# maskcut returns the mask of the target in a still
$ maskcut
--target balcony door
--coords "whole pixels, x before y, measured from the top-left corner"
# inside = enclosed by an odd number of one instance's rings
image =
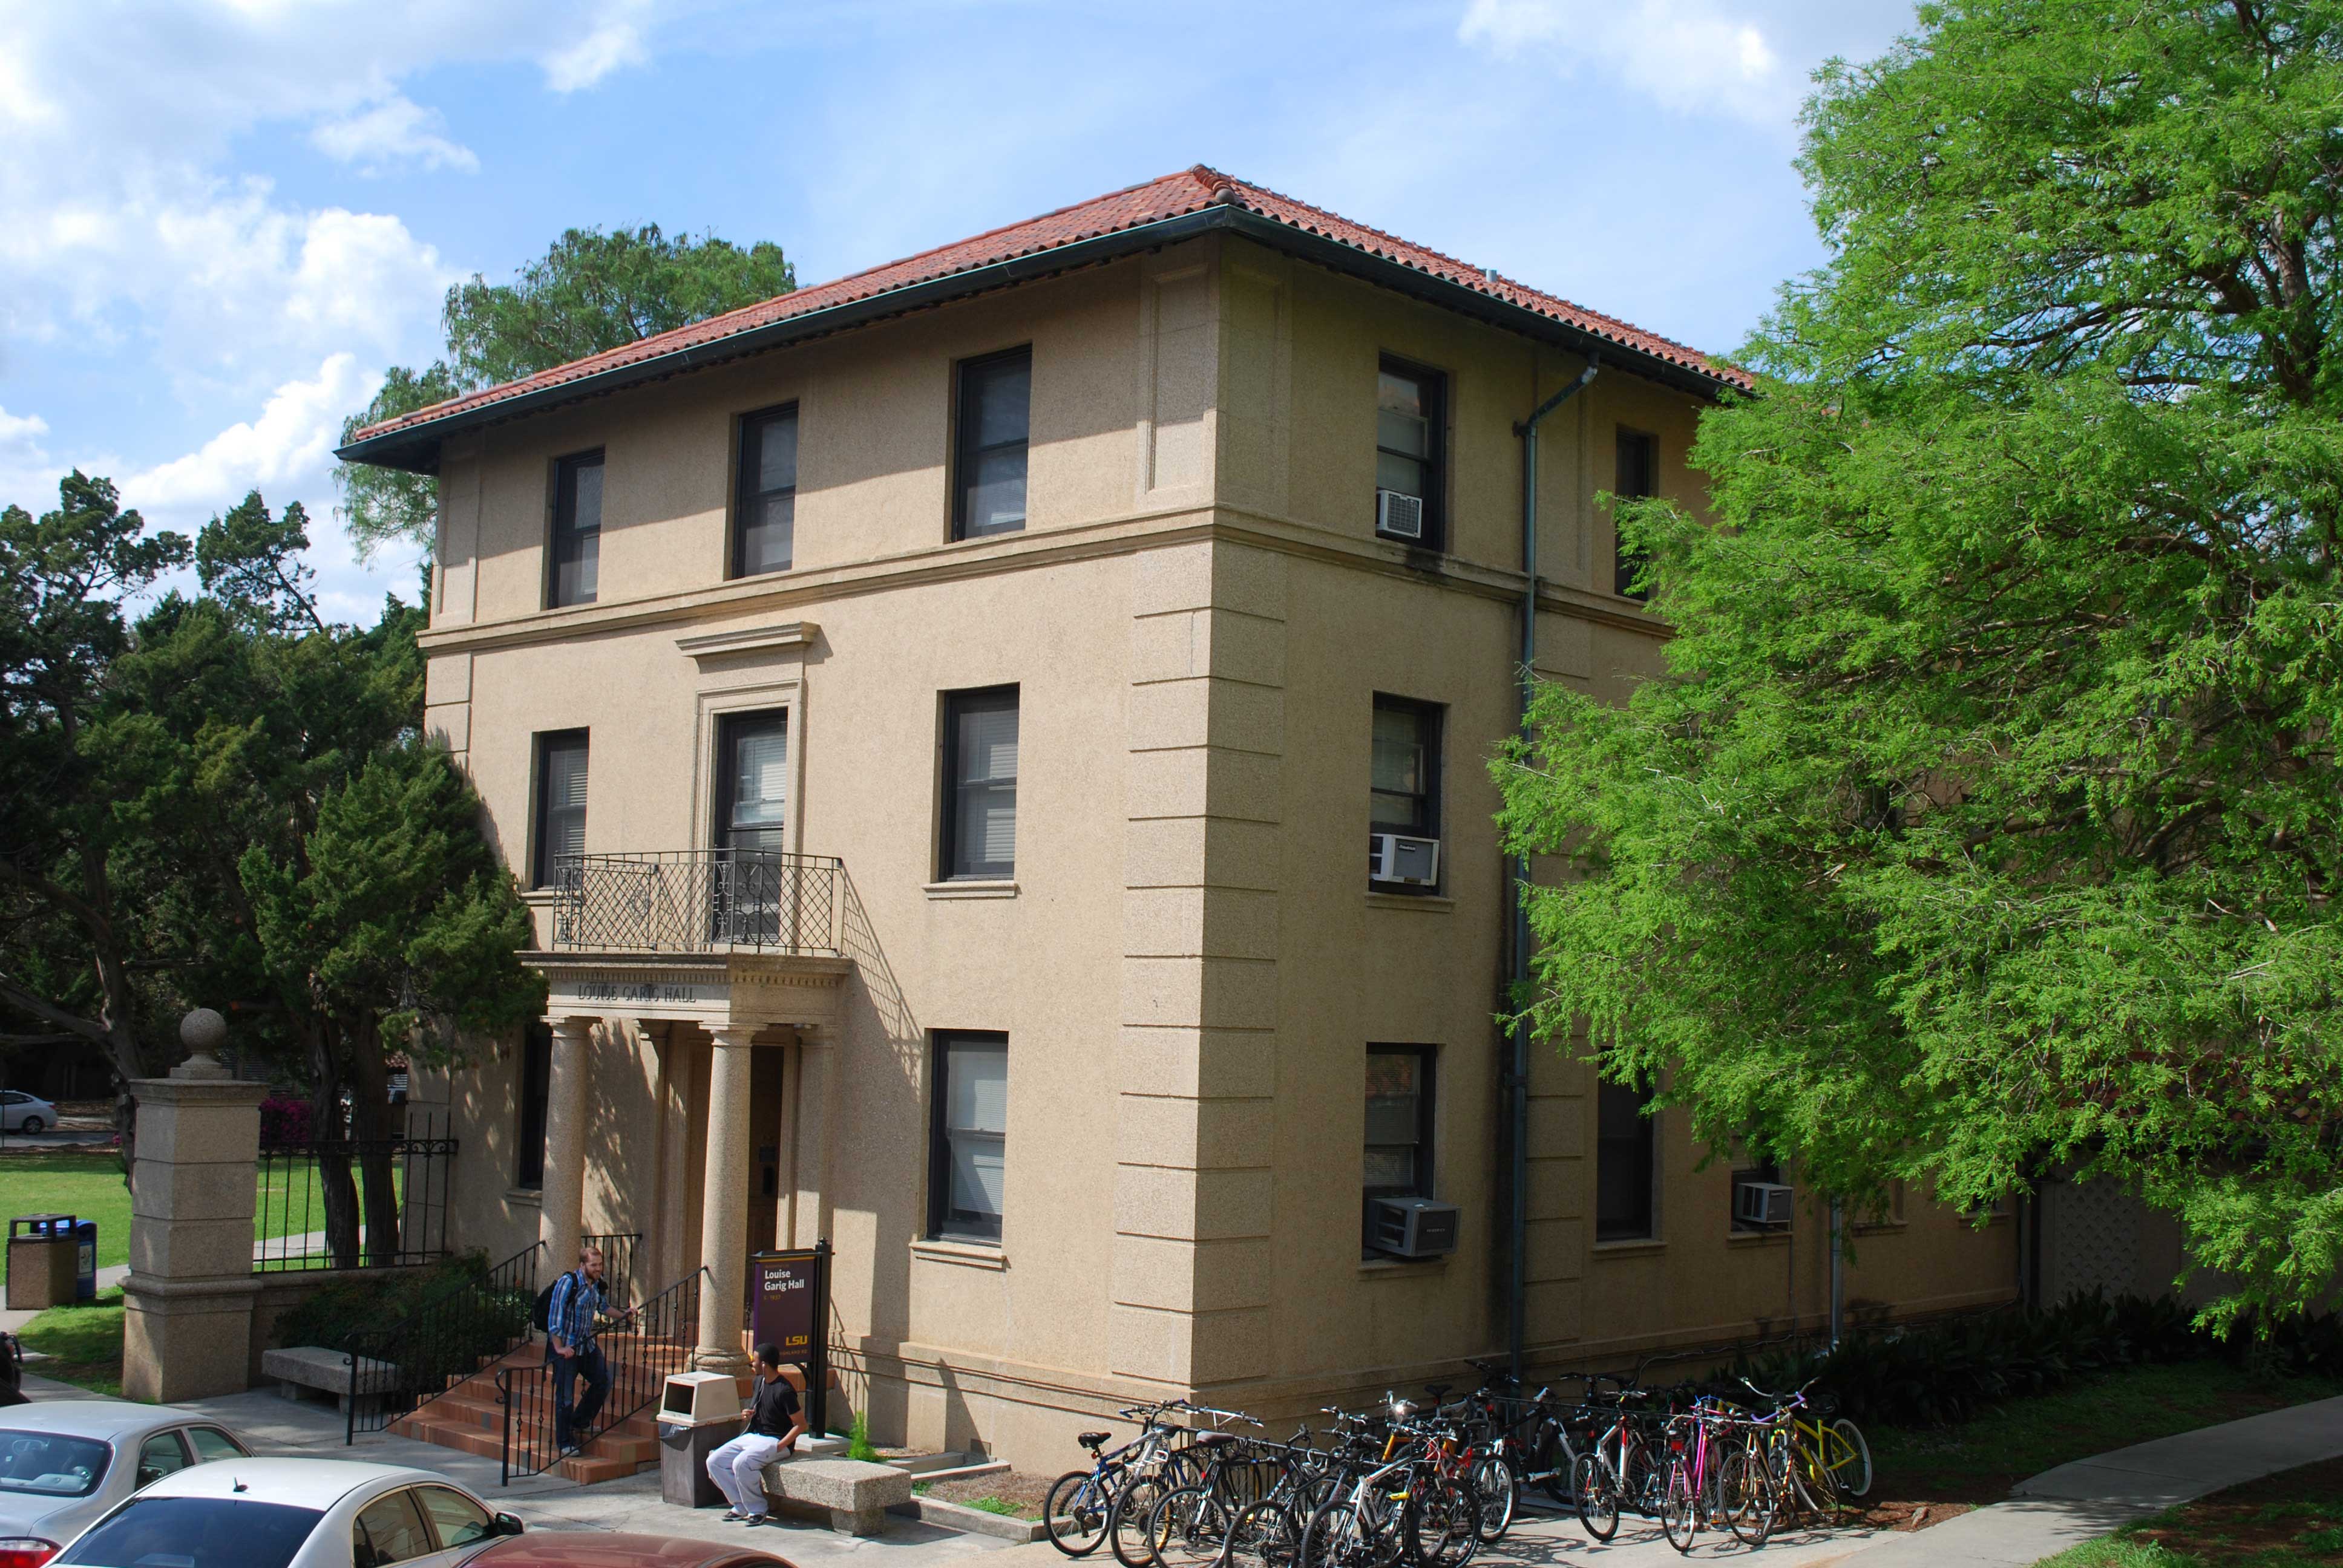
[[[763,946],[788,945],[798,900],[786,849],[785,824],[788,740],[786,710],[728,716],[720,723],[717,799],[713,816],[715,859],[714,907],[719,940]]]

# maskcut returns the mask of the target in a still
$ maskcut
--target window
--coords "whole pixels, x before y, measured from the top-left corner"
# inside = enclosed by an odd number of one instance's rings
[[[1026,515],[1031,357],[1030,348],[1020,349],[961,364],[959,371],[954,538],[971,538],[1022,530]]]
[[[1373,702],[1370,786],[1371,876],[1376,868],[1377,837],[1390,833],[1436,840],[1440,837],[1443,709],[1439,706],[1377,694]],[[1430,883],[1416,884],[1371,879],[1371,886],[1380,890],[1436,891],[1437,877]],[[1423,869],[1431,869],[1428,857]]]
[[[1652,435],[1624,429],[1618,430],[1614,494],[1622,500],[1657,495],[1657,440]],[[1619,543],[1614,523],[1614,588],[1620,596],[1642,599],[1648,598],[1648,592],[1634,588],[1634,580],[1644,566],[1644,557]]]
[[[1364,1136],[1363,1182],[1363,1246],[1373,1232],[1371,1201],[1379,1197],[1432,1197],[1433,1189],[1433,1130],[1434,1049],[1413,1045],[1369,1045],[1366,1054]]]
[[[793,559],[793,526],[798,459],[798,409],[793,406],[745,416],[740,422],[739,462],[733,522],[730,575],[743,577],[790,569]]]
[[[930,1235],[999,1241],[1002,1232],[1006,1110],[1007,1046],[1005,1034],[939,1033],[934,1040],[929,1217]]]
[[[402,1488],[373,1502],[359,1512],[354,1526],[354,1562],[357,1568],[378,1568],[430,1554],[436,1550],[410,1489]]]
[[[780,710],[728,716],[720,722],[715,845],[723,853],[717,889],[716,920],[719,940],[773,944],[780,940],[799,891],[781,856],[787,848],[784,826],[788,762],[787,712]]]
[[[521,1053],[516,1186],[534,1191],[542,1187],[546,1147],[551,1058],[551,1031],[542,1020],[532,1020],[525,1025]]]
[[[248,1456],[248,1452],[231,1436],[219,1429],[207,1427],[186,1428],[186,1435],[195,1452],[196,1463],[206,1463],[221,1460]]]
[[[1440,374],[1384,357],[1379,368],[1376,447],[1377,525],[1379,531],[1429,549],[1443,548],[1443,514],[1444,378]],[[1380,493],[1387,491],[1422,502],[1420,537],[1411,538],[1385,528]]]
[[[1001,879],[1013,876],[1016,836],[1016,801],[1019,764],[1019,689],[1009,687],[945,696],[944,776],[946,795],[940,861],[946,879]]]
[[[554,886],[565,858],[583,854],[588,794],[588,735],[584,729],[538,735],[538,779],[533,882],[538,888]]]
[[[54,1562],[61,1568],[68,1564],[170,1563],[175,1568],[287,1568],[303,1550],[324,1514],[323,1511],[233,1497],[136,1497],[80,1536]],[[369,1561],[353,1554],[356,1563]]]
[[[1596,1241],[1606,1241],[1649,1239],[1655,1236],[1655,1119],[1646,1111],[1652,1096],[1638,1089],[1605,1081],[1597,1090]]]
[[[445,1551],[477,1543],[499,1533],[491,1516],[471,1500],[447,1487],[428,1485],[417,1487],[416,1493],[436,1533],[439,1549]]]
[[[143,1488],[189,1465],[187,1456],[176,1432],[157,1434],[146,1440],[140,1450],[136,1476],[136,1486]]]
[[[1731,1231],[1735,1233],[1770,1233],[1788,1227],[1769,1227],[1746,1222],[1741,1217],[1740,1190],[1745,1186],[1755,1183],[1779,1183],[1783,1179],[1781,1168],[1776,1162],[1767,1161],[1755,1166],[1735,1170],[1732,1174]]]
[[[598,451],[558,459],[556,465],[548,593],[548,608],[595,603],[603,493],[603,455]]]
[[[86,1497],[96,1492],[106,1475],[114,1450],[105,1442],[24,1428],[0,1428],[0,1497],[30,1494],[36,1499]]]

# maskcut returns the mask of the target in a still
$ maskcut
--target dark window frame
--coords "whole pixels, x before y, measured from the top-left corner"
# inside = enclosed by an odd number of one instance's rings
[[[997,1246],[1001,1243],[1007,1200],[1003,1192],[1001,1212],[989,1216],[970,1215],[965,1221],[951,1206],[950,1131],[947,1123],[950,1052],[956,1045],[1001,1050],[1005,1055],[1010,1042],[1006,1031],[935,1030],[930,1035],[930,1144],[926,1238],[932,1240],[971,1241]],[[1005,1184],[1006,1125],[1001,1132]]]
[[[1370,836],[1389,832],[1436,840],[1443,846],[1438,873],[1431,885],[1421,887],[1369,881],[1370,891],[1404,896],[1441,896],[1449,869],[1444,834],[1444,780],[1447,705],[1382,692],[1373,693],[1371,711],[1369,775]],[[1402,829],[1381,823],[1374,815],[1377,797],[1396,792],[1378,789],[1373,778],[1373,713],[1387,710],[1414,713],[1423,721],[1425,760],[1423,794],[1414,797],[1419,809],[1412,827]]]
[[[550,798],[553,777],[550,763],[552,751],[574,742],[586,755],[590,796],[591,758],[590,730],[587,727],[536,733],[532,795],[530,862],[532,888],[542,890],[553,885],[550,823],[553,809]],[[578,808],[581,828],[579,838],[582,845],[584,816],[588,808]]]
[[[790,707],[784,705],[772,708],[747,709],[718,714],[716,730],[716,791],[710,812],[711,847],[719,850],[732,849],[731,835],[738,829],[732,819],[739,804],[739,747],[743,736],[755,730],[779,728],[785,748],[790,744]],[[794,805],[785,787],[783,800],[784,820],[779,827],[785,835],[789,815]]]
[[[953,370],[950,539],[955,542],[974,538],[996,538],[1026,530],[1031,508],[1031,388],[1032,348],[1031,343],[958,361]],[[970,531],[969,511],[970,486],[979,457],[1008,449],[1013,446],[1025,455],[1026,510],[1015,527]],[[1015,442],[999,442],[986,447],[977,444],[980,421],[975,416],[971,388],[976,378],[997,368],[1021,360],[1027,369],[1026,435]]]
[[[516,1085],[518,1118],[515,1187],[524,1191],[540,1191],[543,1184],[548,1121],[552,1037],[550,1028],[540,1019],[524,1024]]]
[[[964,869],[960,866],[959,822],[960,814],[960,717],[972,707],[982,705],[1001,706],[1000,699],[1006,696],[1006,707],[1019,714],[1019,775],[1011,783],[1012,822],[1015,817],[1015,798],[1022,772],[1021,686],[1012,683],[940,693],[941,743],[940,748],[939,850],[937,865],[939,881],[1008,880],[1015,875],[1015,854],[1007,862],[972,861]]]
[[[1658,1151],[1658,1118],[1648,1111],[1651,1091],[1602,1081],[1594,1095],[1595,1120],[1595,1240],[1597,1243],[1657,1241],[1660,1228]],[[1624,1223],[1604,1214],[1604,1161],[1616,1154],[1624,1157],[1630,1168],[1639,1171],[1640,1222],[1632,1218]],[[1628,1137],[1604,1131],[1603,1115],[1605,1095],[1632,1095],[1636,1102],[1634,1133]]]
[[[1415,1137],[1413,1141],[1415,1181],[1406,1186],[1371,1183],[1364,1180],[1364,1161],[1368,1149],[1393,1146],[1369,1143],[1362,1137],[1363,1176],[1361,1191],[1362,1248],[1373,1253],[1373,1201],[1380,1197],[1435,1197],[1436,1132],[1439,1047],[1419,1043],[1370,1042],[1365,1049],[1365,1060],[1379,1056],[1408,1056],[1417,1060],[1417,1101]]]
[[[1376,407],[1380,415],[1380,377],[1387,374],[1416,381],[1426,409],[1424,417],[1428,434],[1428,453],[1422,460],[1424,469],[1423,525],[1422,539],[1410,540],[1376,530],[1377,537],[1424,550],[1438,552],[1447,551],[1446,487],[1449,471],[1449,376],[1443,371],[1386,352],[1379,355]],[[1379,457],[1388,450],[1377,439],[1374,449]],[[1392,455],[1415,460],[1411,455],[1393,451]]]
[[[1659,441],[1655,434],[1621,426],[1616,428],[1614,495],[1622,500],[1650,498],[1658,495]],[[1634,579],[1644,564],[1641,554],[1624,548],[1619,537],[1615,505],[1614,514],[1614,592],[1620,597],[1647,602],[1649,591],[1633,588]]]
[[[598,598],[598,542],[602,526],[603,504],[607,502],[607,468],[605,449],[598,447],[554,459],[548,492],[548,520],[544,601],[548,609],[595,604]],[[588,541],[595,566],[595,588],[580,596],[564,599],[559,593],[560,574],[565,561],[565,542]],[[604,488],[597,505],[595,525],[588,530],[576,527],[576,487],[578,472],[588,467],[602,469]],[[582,559],[588,550],[578,545],[576,558]]]
[[[740,414],[735,421],[735,458],[730,518],[728,528],[727,580],[778,574],[794,569],[794,503],[799,488],[795,475],[787,489],[751,489],[752,482],[760,477],[761,448],[757,438],[766,426],[786,419],[795,424],[799,421],[799,403],[792,401]],[[789,558],[779,565],[750,568],[746,560],[746,544],[751,518],[768,498],[786,493],[791,502],[791,542]]]

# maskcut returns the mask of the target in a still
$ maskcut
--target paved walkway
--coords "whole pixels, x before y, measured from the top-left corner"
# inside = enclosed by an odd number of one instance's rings
[[[1974,1511],[1923,1531],[1891,1537],[1845,1557],[1848,1568],[2019,1568],[2181,1503],[2275,1473],[2343,1455],[2343,1397],[2312,1402],[2168,1437],[2057,1467],[2018,1484],[2010,1501]]]

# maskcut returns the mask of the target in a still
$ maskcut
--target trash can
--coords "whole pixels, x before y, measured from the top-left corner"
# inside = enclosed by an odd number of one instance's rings
[[[81,1302],[93,1302],[97,1292],[97,1223],[94,1221],[78,1221],[73,1228],[76,1256],[75,1299]]]
[[[75,1301],[75,1252],[74,1236],[75,1216],[66,1213],[12,1217],[7,1241],[6,1311],[38,1311]]]
[[[737,1381],[727,1373],[685,1372],[667,1378],[657,1420],[660,1443],[661,1494],[667,1503],[691,1508],[710,1507],[726,1500],[707,1472],[707,1459],[718,1448],[739,1433],[743,1422]]]

